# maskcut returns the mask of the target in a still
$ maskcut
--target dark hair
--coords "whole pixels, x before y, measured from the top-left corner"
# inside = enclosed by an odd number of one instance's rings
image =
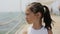
[[[47,6],[43,5],[38,2],[34,2],[30,4],[29,5],[27,5],[31,7],[29,9],[34,13],[41,12],[42,13],[42,17],[45,18],[43,20],[45,24],[45,28],[50,29],[52,29],[51,22],[52,24],[52,18],[51,20],[50,12]]]

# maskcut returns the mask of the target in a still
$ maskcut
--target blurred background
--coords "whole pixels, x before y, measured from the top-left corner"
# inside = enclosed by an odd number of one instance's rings
[[[0,34],[23,34],[21,33],[25,30],[24,29],[26,30],[29,26],[29,23],[28,25],[25,19],[25,9],[27,5],[33,2],[39,2],[43,4],[44,5],[48,6],[48,8],[49,8],[52,19],[55,21],[54,24],[53,28],[52,31],[53,29],[53,34],[60,34],[60,24],[59,26],[60,22],[60,19],[59,21],[60,17],[60,0],[0,0]]]

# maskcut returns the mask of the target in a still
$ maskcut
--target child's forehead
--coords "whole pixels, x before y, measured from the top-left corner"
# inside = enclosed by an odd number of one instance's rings
[[[26,13],[31,13],[32,11],[31,10],[27,8],[26,11]]]

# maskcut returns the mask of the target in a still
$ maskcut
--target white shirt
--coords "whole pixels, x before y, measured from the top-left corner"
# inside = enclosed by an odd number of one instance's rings
[[[34,28],[31,27],[33,26],[29,27],[28,32],[27,34],[48,34],[48,32],[46,28],[44,28],[44,26],[40,29],[39,30],[35,30]]]

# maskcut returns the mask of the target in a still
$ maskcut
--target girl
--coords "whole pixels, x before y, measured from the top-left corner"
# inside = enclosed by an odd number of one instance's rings
[[[26,7],[26,12],[25,13],[26,13],[26,19],[29,24],[32,24],[32,26],[31,27],[29,27],[28,31],[26,32],[26,34],[52,34],[52,26],[51,26],[52,21],[49,10],[47,6],[43,5],[41,3],[38,3],[38,2],[34,2],[30,4]],[[42,25],[42,22],[44,22],[45,23],[45,26]],[[42,21],[43,20],[43,21]]]

